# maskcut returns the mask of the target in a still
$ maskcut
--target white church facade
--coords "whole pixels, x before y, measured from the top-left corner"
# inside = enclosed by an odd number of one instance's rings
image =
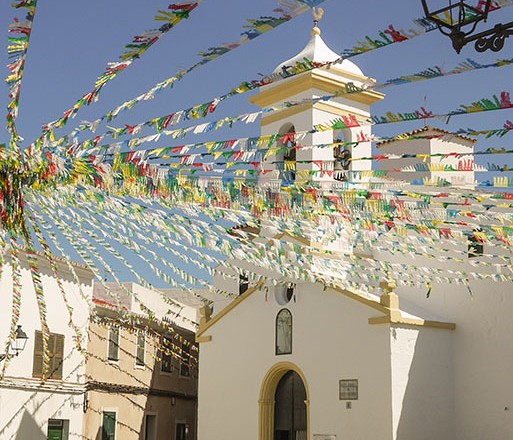
[[[240,295],[232,301],[216,301],[204,309],[197,340],[200,344],[198,440],[246,439],[251,440],[458,440],[507,439],[513,431],[513,349],[512,332],[513,290],[509,283],[470,279],[463,283],[437,283],[428,289],[395,282],[412,275],[401,271],[391,272],[379,271],[370,261],[385,261],[412,267],[432,267],[448,279],[456,270],[501,272],[496,259],[488,261],[486,246],[471,250],[464,244],[449,251],[459,256],[458,261],[411,253],[396,253],[383,242],[366,248],[364,254],[352,247],[348,236],[349,245],[340,245],[339,261],[335,248],[328,258],[343,266],[348,251],[360,261],[360,270],[368,271],[381,280],[375,295],[284,275],[278,266],[265,268],[242,258],[229,261],[233,268],[217,275],[214,285]],[[262,134],[299,132],[349,114],[368,119],[371,104],[383,98],[379,93],[371,92],[359,97],[334,97],[329,103],[322,102],[274,112],[262,120]],[[347,61],[315,70],[264,89],[251,100],[262,107],[269,107],[287,101],[326,95],[327,88],[342,89],[350,82],[359,86],[371,82],[354,64]],[[313,148],[278,158],[269,158],[263,185],[278,179],[302,179],[301,169],[332,161],[334,171],[337,162],[332,148]],[[287,233],[277,235],[264,224],[260,230],[252,230],[250,236],[270,246],[299,246],[314,259],[327,257],[320,233],[305,242]],[[306,145],[331,144],[341,137],[346,143],[370,135],[370,126],[364,125],[337,133],[329,130],[304,137],[301,142]],[[335,61],[337,56],[322,42],[317,26],[308,45],[293,61],[304,57],[320,63]],[[350,151],[351,158],[370,156],[371,143],[361,143]],[[350,172],[371,169],[369,161],[357,161],[347,167]],[[336,174],[319,173],[317,180],[328,184],[337,178]],[[306,262],[285,258],[281,263],[291,268]],[[312,265],[308,268],[322,280],[324,267]],[[239,270],[244,273],[256,273],[258,283],[239,276]],[[473,141],[458,139],[465,151],[473,148]],[[490,263],[485,270],[475,265],[485,261]],[[295,162],[280,169],[278,164]],[[287,177],[285,171],[296,171]],[[473,174],[467,177],[470,186]]]
[[[397,297],[393,294],[387,296],[392,304],[384,304],[349,291],[328,288],[312,283],[297,283],[288,298],[279,287],[270,289],[267,298],[262,289],[250,289],[202,327],[198,336],[200,343],[199,439],[237,438],[266,440],[311,439],[323,440],[379,438],[452,439],[453,377],[452,354],[454,325],[448,322],[430,321],[399,311],[396,307]]]

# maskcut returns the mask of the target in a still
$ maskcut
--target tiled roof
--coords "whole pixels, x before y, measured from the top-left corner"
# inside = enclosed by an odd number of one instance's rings
[[[462,135],[452,133],[452,132],[428,125],[419,129],[404,133],[397,136],[412,137],[417,136],[421,137],[423,133],[430,131],[434,131],[440,133],[439,135],[426,136],[425,139],[438,138],[448,136],[455,137],[476,143],[477,139]],[[392,139],[383,141],[376,144],[377,147],[394,142],[402,141],[406,141],[410,139]]]

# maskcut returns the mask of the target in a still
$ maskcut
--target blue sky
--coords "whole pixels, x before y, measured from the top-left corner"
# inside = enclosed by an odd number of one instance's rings
[[[104,70],[108,62],[116,61],[134,35],[159,26],[153,19],[157,10],[167,8],[171,0],[87,0],[39,0],[22,86],[18,124],[19,134],[25,138],[24,146],[39,136],[41,124],[57,119],[84,94],[92,90],[95,80]],[[100,102],[84,108],[57,135],[68,134],[81,120],[94,120],[118,105],[145,92],[158,82],[199,61],[198,53],[223,43],[237,41],[248,18],[270,15],[278,0],[205,0],[188,20],[184,20],[102,90]],[[114,126],[134,124],[211,100],[241,83],[272,72],[277,65],[299,52],[310,38],[312,15],[308,12],[192,72],[174,86],[116,119]],[[385,100],[374,106],[374,114],[381,115],[387,112],[409,112],[424,106],[435,113],[444,113],[466,104],[511,90],[512,65],[498,69],[491,69],[388,88]],[[352,61],[379,83],[438,65],[450,70],[467,57],[484,64],[503,58],[513,58],[513,38],[501,52],[479,54],[470,46],[463,49],[461,55],[455,53],[448,38],[435,31],[412,40],[353,57]],[[420,0],[386,2],[371,0],[353,2],[326,0],[322,5],[326,13],[320,24],[325,42],[337,53],[351,48],[367,36],[375,37],[392,23],[396,29],[410,29],[413,19],[423,16]],[[452,131],[462,128],[487,129],[500,128],[507,119],[513,120],[513,109],[453,117],[448,124],[434,119],[431,124]],[[165,146],[259,135],[259,122],[247,125],[235,124],[234,128],[221,130],[202,136],[189,136],[184,140],[163,139],[160,145]],[[231,98],[221,104],[209,120],[259,110],[246,100],[253,92]],[[7,65],[7,29],[14,16],[20,16],[23,11],[11,8],[8,1],[0,4],[0,26],[4,31],[4,49],[1,53],[2,65]],[[423,120],[374,127],[374,134],[389,136],[422,127]],[[503,138],[479,139],[477,149],[510,147],[511,134]],[[512,21],[513,6],[494,13],[492,20]],[[0,107],[5,111],[8,101],[7,85],[0,95]],[[0,125],[0,143],[9,141],[5,122]],[[509,159],[504,156],[493,156],[482,159],[501,164]],[[2,68],[3,77],[7,77],[8,69]]]
[[[56,119],[82,95],[91,90],[95,80],[103,71],[108,61],[115,61],[132,37],[144,30],[157,27],[153,17],[157,9],[166,8],[170,1],[115,0],[108,1],[92,0],[85,2],[57,0],[39,0],[22,88],[18,129],[27,142],[39,136],[41,124]],[[197,52],[225,42],[237,40],[246,19],[270,14],[278,1],[205,0],[188,20],[183,21],[125,71],[103,89],[100,102],[82,109],[78,116],[58,133],[65,134],[82,120],[94,120],[108,110],[147,90],[156,83],[171,76],[177,71],[198,61]],[[146,102],[119,118],[114,125],[132,124],[203,102],[224,93],[245,80],[258,78],[258,73],[270,73],[276,65],[301,50],[308,40],[312,23],[312,14],[307,13],[198,69],[150,102]],[[425,96],[429,110],[442,113],[510,88],[511,66],[388,88],[386,99],[374,107],[375,114],[410,111],[424,105]],[[366,74],[377,79],[378,83],[436,65],[450,68],[468,57],[482,63],[513,57],[513,41],[508,41],[501,52],[479,54],[469,45],[458,56],[451,47],[449,39],[435,31],[412,40],[351,58]],[[367,35],[377,37],[379,31],[392,24],[398,29],[409,29],[412,19],[423,16],[420,1],[381,2],[368,0],[353,2],[326,0],[322,5],[326,13],[320,25],[325,42],[336,52],[352,47]],[[438,120],[433,123],[450,131],[461,127],[484,128],[499,128],[507,118],[513,118],[510,110],[470,116],[453,117],[449,126]],[[235,115],[257,109],[246,101],[249,93],[224,102],[212,118]],[[211,138],[222,139],[259,134],[258,123],[209,134]],[[375,127],[376,134],[391,135],[422,126],[422,121]],[[4,48],[7,43],[7,28],[13,17],[21,13],[3,2],[0,8],[0,25],[4,32]],[[512,20],[513,6],[497,12],[492,15],[504,22]],[[0,132],[0,142],[7,141],[7,132],[3,123]],[[4,110],[8,101],[6,86],[0,100]],[[496,145],[500,140],[479,140],[482,146]],[[2,64],[7,64],[6,49],[2,53]],[[500,143],[509,141],[507,135]],[[194,136],[186,142],[195,142]]]

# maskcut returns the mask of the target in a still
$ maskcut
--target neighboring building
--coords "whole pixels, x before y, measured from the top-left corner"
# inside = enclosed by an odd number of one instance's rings
[[[4,376],[0,383],[0,439],[35,440],[94,440],[145,439],[195,440],[197,419],[197,346],[194,341],[196,326],[196,309],[172,300],[173,291],[167,290],[166,299],[155,291],[130,283],[123,285],[93,285],[93,274],[86,266],[54,257],[51,262],[41,254],[35,254],[46,306],[45,314],[49,329],[49,368],[47,376],[43,378],[43,343],[37,293],[26,254],[20,253],[20,284],[21,304],[18,323],[28,337],[25,349],[10,359],[4,360],[0,350],[0,372],[8,361]],[[13,289],[17,289],[11,256],[7,254],[2,269],[0,284],[0,308],[3,312],[0,327],[0,340],[7,341],[13,312]],[[154,318],[149,321],[146,306],[154,312]]]
[[[242,241],[256,246],[243,248],[217,272],[213,287],[233,293],[234,301],[217,300],[203,309],[197,339],[200,345],[198,440],[246,439],[251,440],[331,440],[354,439],[407,440],[503,440],[513,433],[513,351],[511,315],[513,304],[510,285],[490,279],[460,279],[466,273],[496,274],[508,278],[499,264],[509,261],[509,249],[488,248],[479,241],[479,230],[466,240],[452,241],[441,233],[436,250],[404,252],[383,234],[361,247],[345,223],[333,213],[331,233],[321,217],[300,239],[284,232],[277,235],[271,224],[262,221],[259,229],[238,232]],[[310,79],[333,74],[320,68],[265,89],[251,100],[264,107],[281,100],[324,93],[316,90]],[[262,135],[312,128],[320,111],[315,105],[272,114],[262,121]],[[341,285],[350,285],[355,276],[367,277],[376,294],[367,294],[355,288],[333,288],[328,282],[336,271]],[[420,151],[441,151],[440,130],[428,127],[417,132],[435,137],[418,141]],[[456,137],[450,147],[472,152],[474,140]],[[333,142],[337,135],[327,130],[321,139],[306,138],[304,145]],[[269,160],[267,178],[291,180]],[[316,30],[308,53],[318,62],[316,47],[325,48]],[[447,282],[430,285],[420,281],[424,270]],[[325,121],[340,114],[336,104],[323,108]],[[468,225],[465,211],[454,211],[454,225]],[[436,199],[441,206],[455,203],[449,195]],[[469,171],[464,184],[472,185],[473,172]],[[267,262],[273,246],[278,259]],[[345,87],[342,74],[334,87]],[[323,238],[331,234],[339,240],[329,242]],[[345,64],[352,74],[359,74],[351,64]],[[491,210],[504,209],[499,200]],[[469,231],[454,228],[454,233],[464,234]],[[397,204],[410,202],[404,195]],[[300,166],[317,167],[314,161]],[[311,281],[300,275],[309,272]],[[409,151],[405,142],[400,151]],[[262,262],[256,250],[262,249]]]
[[[42,383],[42,368],[43,364],[41,323],[37,298],[26,253],[20,253],[21,268],[20,275],[21,306],[18,323],[29,338],[23,351],[8,362],[4,378],[0,382],[0,438],[26,440],[49,439],[53,440],[82,439],[83,414],[82,410],[86,385],[84,354],[77,349],[77,339],[81,338],[80,345],[85,352],[89,310],[93,288],[93,275],[89,269],[77,263],[68,263],[56,257],[54,261],[58,271],[58,279],[54,275],[49,261],[40,254],[36,255],[46,306],[45,314],[49,329],[49,368],[47,380]],[[13,263],[9,254],[2,268],[0,283],[0,309],[2,313],[0,324],[0,341],[7,341],[13,308]],[[69,325],[70,317],[68,309],[72,310],[72,321],[77,330]],[[5,361],[0,363],[1,370]]]
[[[195,333],[196,309],[174,302],[167,302],[157,292],[132,283],[95,285],[94,296],[95,311],[90,325],[87,368],[87,388],[85,412],[84,437],[93,440],[135,439],[154,440],[166,438],[172,440],[195,440],[197,419],[197,346],[194,341]],[[150,321],[144,307],[151,309],[155,315]]]
[[[380,169],[395,171],[389,172],[388,177],[404,180],[414,183],[429,185],[439,185],[444,181],[456,186],[471,188],[475,186],[474,160],[474,147],[476,139],[458,135],[454,135],[444,130],[428,126],[398,136],[406,139],[389,140],[377,144],[380,153],[395,156],[409,156],[380,161]]]

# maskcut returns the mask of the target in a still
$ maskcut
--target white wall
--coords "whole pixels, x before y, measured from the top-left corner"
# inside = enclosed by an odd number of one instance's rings
[[[461,258],[461,262],[444,260],[432,250],[419,249],[419,253],[429,254],[434,257],[409,254],[375,252],[374,257],[407,265],[409,269],[401,268],[401,273],[391,274],[399,284],[397,290],[403,310],[432,319],[454,322],[457,326],[453,333],[453,371],[455,440],[478,440],[482,439],[499,440],[511,437],[513,430],[513,381],[510,376],[513,369],[513,322],[511,318],[513,311],[513,290],[510,270],[500,269],[506,281],[500,282],[488,279],[476,280],[470,275],[467,282],[457,282],[456,278],[461,279],[465,274],[497,274],[499,270],[495,264],[504,263],[502,258],[483,256],[467,259],[465,245],[456,246],[448,240],[440,240],[440,247],[452,249],[451,253],[439,251],[441,255]],[[412,280],[408,273],[416,273],[416,267],[433,268],[442,282],[433,281],[431,292],[427,299],[427,286],[421,283],[417,288],[401,284]],[[484,254],[510,254],[497,247],[484,246]],[[453,221],[459,221],[460,217],[456,217]],[[384,241],[380,246],[387,246]]]
[[[310,392],[310,434],[336,434],[337,438],[366,439],[373,438],[392,439],[390,348],[389,329],[387,325],[369,325],[367,319],[380,313],[333,291],[323,292],[320,286],[309,283],[302,283],[297,286],[297,301],[288,304],[293,316],[293,355],[275,355],[275,317],[282,307],[275,300],[272,293],[257,292],[246,299],[205,333],[212,336],[212,341],[200,344],[199,402],[199,440],[224,439],[229,438],[256,439],[258,434],[258,401],[263,378],[270,368],[278,362],[287,361],[295,363],[305,374]],[[339,379],[359,379],[360,399],[353,402],[352,409],[346,409],[345,401],[339,401],[338,389]]]
[[[513,364],[513,322],[511,318],[513,310],[513,290],[510,283],[499,283],[488,281],[471,281],[470,284],[473,295],[471,296],[467,287],[451,284],[434,284],[430,297],[420,294],[418,290],[400,286],[398,292],[400,297],[426,309],[439,312],[458,325],[454,333],[454,378],[455,406],[454,416],[456,440],[502,440],[510,437],[513,430],[513,382],[512,378]]]
[[[46,438],[48,418],[70,419],[70,439],[81,438],[83,413],[82,406],[85,377],[84,357],[77,349],[73,337],[77,334],[68,326],[69,315],[57,283],[46,264],[41,259],[40,268],[47,309],[47,320],[50,332],[65,335],[63,374],[63,381],[48,380],[44,386],[40,386],[40,380],[32,377],[34,342],[34,332],[41,329],[38,307],[29,269],[24,262],[22,274],[22,301],[19,323],[29,337],[25,350],[9,363],[4,381],[0,383],[0,438],[31,439]],[[73,322],[81,329],[82,335],[86,337],[89,312],[88,302],[92,297],[92,274],[80,266],[74,269],[80,278],[82,293],[64,264],[58,263],[62,277],[62,281],[68,302],[73,309]],[[0,308],[3,318],[0,322],[0,352],[4,352],[5,342],[9,333],[12,310],[12,273],[10,265],[5,264],[0,283]]]
[[[418,440],[454,440],[454,414],[453,331],[445,329],[411,327],[396,325],[391,328],[392,378],[392,394],[394,439],[401,440],[413,439]]]
[[[383,154],[418,154],[459,153],[464,154],[473,153],[474,149],[473,142],[470,140],[455,137],[450,141],[435,138],[431,139],[399,140],[385,143],[379,146],[379,152]],[[444,179],[452,183],[462,186],[473,187],[475,175],[473,171],[437,171],[434,167],[431,171],[413,171],[393,172],[389,173],[389,177],[408,181],[428,179],[435,181],[438,179]],[[473,156],[467,155],[458,157],[453,156],[447,157],[406,158],[386,160],[380,161],[379,168],[385,170],[403,170],[407,168],[412,168],[417,164],[423,164],[427,166],[451,166],[458,170],[458,163],[473,160]],[[440,135],[444,133],[437,130],[429,129],[424,132],[419,132],[420,136],[435,135]]]

